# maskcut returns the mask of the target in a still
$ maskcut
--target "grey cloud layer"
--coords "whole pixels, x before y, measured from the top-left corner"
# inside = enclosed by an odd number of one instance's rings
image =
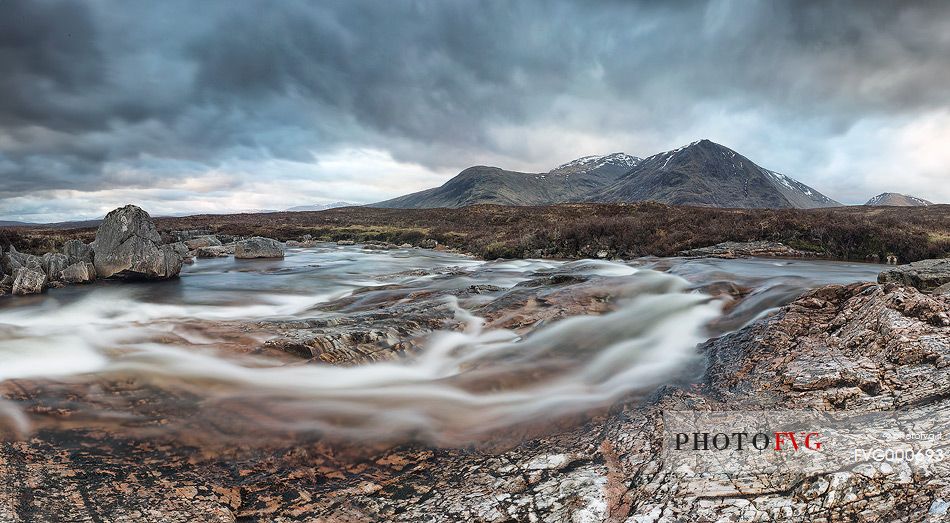
[[[775,160],[796,167],[830,158],[825,142],[868,118],[900,120],[948,106],[946,87],[950,81],[950,2],[814,2],[804,1],[620,2],[463,1],[217,2],[61,2],[24,0],[0,2],[0,199],[45,189],[147,188],[161,186],[177,176],[196,176],[225,162],[279,159],[306,161],[348,146],[388,150],[396,159],[440,170],[500,159],[537,166],[565,159],[543,146],[528,151],[505,130],[559,129],[603,139],[613,135],[629,140],[616,147],[646,155],[698,129],[729,133],[735,114],[762,127],[760,140],[793,144],[798,152]]]

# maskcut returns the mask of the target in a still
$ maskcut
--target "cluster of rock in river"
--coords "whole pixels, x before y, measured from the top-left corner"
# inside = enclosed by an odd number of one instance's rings
[[[283,258],[285,246],[276,240],[258,237],[237,240],[225,245],[213,234],[164,245],[162,238],[147,212],[133,204],[109,212],[96,232],[95,239],[90,245],[74,239],[66,242],[59,252],[52,252],[39,256],[19,252],[12,246],[0,259],[0,295],[9,292],[16,295],[38,294],[49,288],[109,278],[136,280],[160,280],[178,277],[183,263],[192,262],[194,257],[213,257],[233,255],[237,258]]]
[[[679,253],[684,256],[711,257],[729,259],[744,257],[778,257],[797,258],[818,257],[819,253],[795,249],[780,242],[768,241],[753,241],[749,242],[724,242],[711,246],[687,250]]]

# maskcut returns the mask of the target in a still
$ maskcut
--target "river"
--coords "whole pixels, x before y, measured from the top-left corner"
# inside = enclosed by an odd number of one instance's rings
[[[0,421],[24,434],[45,421],[36,415],[37,405],[68,411],[74,423],[168,417],[168,408],[151,418],[136,406],[142,401],[175,402],[178,419],[224,417],[254,431],[330,433],[349,438],[413,437],[442,442],[460,442],[514,425],[601,408],[622,397],[646,393],[688,371],[693,376],[702,359],[696,347],[710,337],[740,328],[816,286],[875,280],[881,265],[808,260],[750,259],[644,259],[625,261],[479,260],[461,255],[420,249],[379,250],[322,243],[314,248],[290,249],[284,260],[201,259],[184,269],[179,279],[155,283],[101,282],[52,290],[41,296],[0,298],[0,382],[44,384],[42,396],[0,399]],[[346,366],[308,363],[298,357],[260,347],[290,327],[318,323],[332,337],[334,326],[379,322],[398,330],[406,314],[427,314],[451,319],[445,329],[426,334],[408,356]],[[561,309],[567,313],[545,316],[544,310],[580,294],[587,297]],[[119,394],[104,384],[126,383]],[[511,315],[532,319],[515,323]]]

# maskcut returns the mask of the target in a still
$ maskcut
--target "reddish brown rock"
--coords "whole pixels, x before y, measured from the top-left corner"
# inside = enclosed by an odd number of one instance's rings
[[[700,383],[662,389],[651,402],[620,401],[610,411],[570,426],[547,426],[548,435],[519,441],[498,437],[483,445],[462,449],[440,449],[418,444],[388,448],[384,445],[287,435],[288,439],[251,437],[236,421],[241,405],[199,411],[198,391],[165,395],[137,384],[101,384],[83,391],[67,385],[20,382],[2,386],[5,397],[30,404],[39,429],[29,440],[0,445],[0,520],[139,521],[631,521],[908,521],[941,520],[950,496],[947,475],[867,475],[859,470],[826,469],[805,477],[781,476],[755,486],[723,485],[715,496],[698,495],[693,479],[669,472],[660,449],[664,410],[725,411],[784,409],[812,409],[828,412],[891,412],[901,417],[946,411],[950,388],[950,328],[946,317],[950,299],[895,285],[828,286],[807,294],[767,319],[703,345],[710,364]],[[525,325],[564,298],[556,290],[544,295],[516,292],[490,309],[495,321],[512,326]],[[116,400],[133,407],[126,414],[142,416],[96,429],[83,423],[74,406]],[[173,440],[146,434],[177,419],[189,420],[193,429]],[[601,306],[593,292],[573,300],[595,310]],[[225,427],[233,438],[212,444]],[[354,297],[341,308],[355,307],[360,301]]]

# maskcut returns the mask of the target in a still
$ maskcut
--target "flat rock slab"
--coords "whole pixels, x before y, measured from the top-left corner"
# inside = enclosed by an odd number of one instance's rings
[[[950,287],[943,287],[950,283],[950,259],[929,259],[895,267],[881,272],[878,278],[878,283],[897,283],[911,286],[926,292],[930,292],[942,287],[941,292],[946,292]]]

